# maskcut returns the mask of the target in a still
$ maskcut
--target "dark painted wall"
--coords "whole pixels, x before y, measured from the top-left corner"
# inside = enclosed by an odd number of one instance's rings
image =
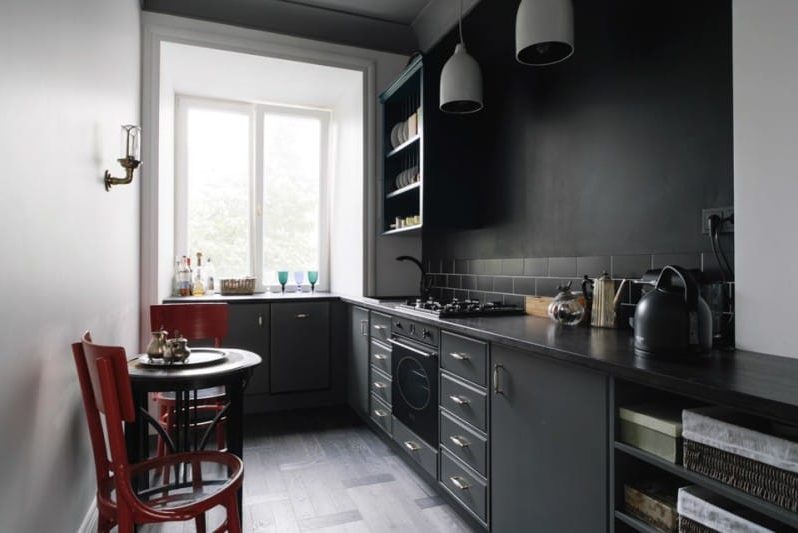
[[[733,205],[731,1],[723,0],[641,2],[637,0],[575,0],[576,53],[567,62],[547,67],[527,67],[514,62],[514,20],[518,2],[483,0],[465,20],[464,31],[469,52],[480,62],[484,79],[485,109],[472,116],[447,116],[437,110],[439,72],[453,50],[457,36],[452,32],[425,57],[426,108],[424,253],[427,258],[497,258],[691,252],[708,251],[707,237],[700,233],[701,208]]]

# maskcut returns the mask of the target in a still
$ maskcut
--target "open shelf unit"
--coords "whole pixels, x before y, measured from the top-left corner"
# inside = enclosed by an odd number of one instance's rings
[[[382,106],[384,144],[381,151],[383,160],[383,175],[381,179],[382,211],[380,233],[384,235],[408,234],[420,230],[423,225],[423,165],[424,145],[423,122],[423,64],[421,56],[414,58],[396,81],[378,97]],[[398,124],[401,131],[399,135],[396,128]]]
[[[658,530],[645,522],[630,515],[624,508],[624,484],[628,482],[648,480],[653,478],[673,481],[680,486],[698,485],[730,501],[745,507],[757,514],[777,521],[791,528],[798,529],[798,514],[693,471],[644,450],[620,441],[620,424],[617,413],[620,407],[641,403],[670,402],[678,401],[689,407],[715,403],[706,402],[619,380],[614,380],[612,388],[610,406],[610,456],[612,487],[610,495],[610,516],[613,517],[611,531],[626,531],[653,532]]]

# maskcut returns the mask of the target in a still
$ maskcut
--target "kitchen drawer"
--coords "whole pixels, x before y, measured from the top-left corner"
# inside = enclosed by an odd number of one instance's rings
[[[370,389],[371,393],[387,404],[391,405],[391,378],[387,375],[381,372],[375,368],[371,366]]]
[[[462,505],[468,509],[483,522],[487,524],[487,483],[461,463],[445,450],[441,450],[441,475],[440,482]]]
[[[441,366],[450,372],[483,386],[487,386],[487,343],[443,331],[441,337]]]
[[[451,413],[487,433],[487,392],[461,381],[445,372],[441,372],[441,406]]]
[[[437,451],[423,440],[417,436],[400,421],[394,418],[393,423],[393,440],[418,464],[434,479],[437,479],[437,461],[438,455]]]
[[[392,324],[392,329],[393,333],[414,339],[420,342],[438,347],[439,343],[440,332],[437,328],[418,322],[401,317],[393,317]]]
[[[372,311],[371,316],[371,338],[379,340],[387,343],[391,333],[391,317],[383,314]]]
[[[392,432],[392,420],[391,407],[380,400],[372,394],[370,397],[370,416],[372,420],[386,432],[390,435]]]
[[[487,477],[487,442],[485,437],[470,429],[445,412],[441,410],[440,421],[440,444],[483,476]]]
[[[372,340],[370,348],[370,361],[371,365],[391,377],[391,348],[373,340]]]

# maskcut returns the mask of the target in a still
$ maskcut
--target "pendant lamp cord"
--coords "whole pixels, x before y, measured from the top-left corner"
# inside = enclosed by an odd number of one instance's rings
[[[463,9],[463,0],[460,0],[459,6],[460,6],[459,20],[458,22],[459,26],[459,30],[460,42],[461,44],[465,45],[463,37],[462,23]]]

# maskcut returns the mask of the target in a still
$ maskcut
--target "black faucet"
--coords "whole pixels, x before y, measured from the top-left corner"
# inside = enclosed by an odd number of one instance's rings
[[[428,275],[421,262],[417,259],[411,256],[400,256],[395,259],[398,261],[409,261],[415,264],[419,269],[421,273],[420,282],[420,296],[422,300],[427,300],[430,294],[430,290],[432,283],[432,278]]]

